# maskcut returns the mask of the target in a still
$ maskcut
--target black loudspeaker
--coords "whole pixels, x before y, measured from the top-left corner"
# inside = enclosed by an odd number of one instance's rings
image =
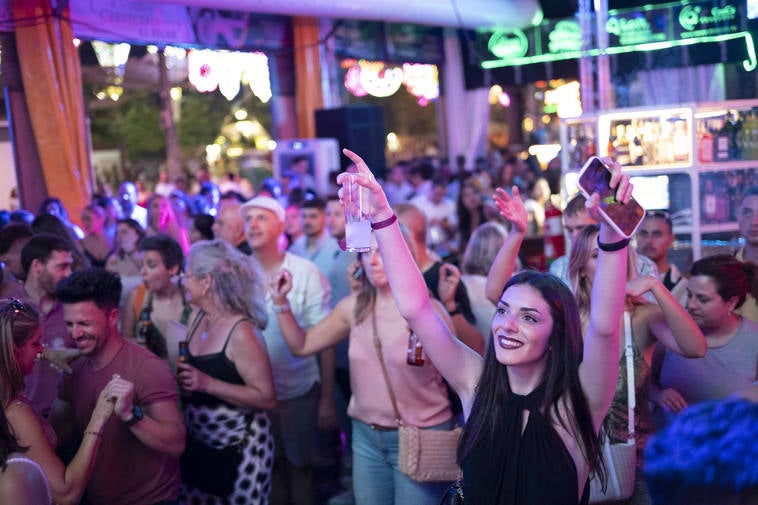
[[[336,138],[341,149],[348,148],[361,156],[377,178],[384,178],[386,170],[385,143],[386,134],[383,109],[379,106],[369,105],[351,105],[345,107],[330,109],[315,110],[316,133],[318,138]],[[341,166],[343,170],[352,162],[340,153]]]

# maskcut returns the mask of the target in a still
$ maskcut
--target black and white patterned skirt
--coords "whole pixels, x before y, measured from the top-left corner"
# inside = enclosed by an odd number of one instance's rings
[[[181,502],[190,505],[267,505],[271,488],[271,476],[273,465],[274,443],[271,433],[271,425],[268,415],[262,411],[249,412],[227,404],[222,404],[213,406],[195,405],[186,405],[185,418],[187,429],[200,441],[212,447],[219,448],[237,444],[244,436],[246,440],[243,450],[243,458],[239,468],[234,492],[228,498],[221,498],[206,494],[196,489],[182,485]],[[246,419],[250,420],[248,429],[245,425]]]

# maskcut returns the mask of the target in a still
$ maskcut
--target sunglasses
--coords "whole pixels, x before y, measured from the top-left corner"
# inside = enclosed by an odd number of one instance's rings
[[[659,219],[664,219],[670,226],[672,223],[672,219],[670,213],[666,211],[662,210],[650,210],[646,212],[646,217],[654,218]]]
[[[6,303],[0,310],[4,312],[9,310],[16,314],[22,312],[26,312],[27,308],[19,299],[14,297],[7,299]]]

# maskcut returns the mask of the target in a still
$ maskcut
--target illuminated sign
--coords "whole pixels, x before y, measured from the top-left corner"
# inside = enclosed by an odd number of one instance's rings
[[[746,71],[756,70],[758,63],[752,34],[745,29],[746,21],[745,7],[732,5],[714,6],[712,0],[700,0],[686,3],[677,2],[653,7],[647,6],[637,9],[611,10],[606,25],[608,36],[608,47],[603,52],[610,55],[641,51],[650,51],[700,43],[714,43],[744,39],[747,57],[742,63]],[[539,25],[524,31],[518,30],[481,32],[477,46],[481,52],[489,51],[494,58],[481,62],[484,69],[515,66],[579,58],[583,56],[594,57],[601,54],[596,45],[583,53],[581,49],[581,33],[577,20],[572,18],[558,21],[544,21]],[[483,46],[485,38],[489,34],[486,50]]]
[[[609,35],[609,45],[627,45],[665,41],[668,37],[669,17],[667,9],[657,9],[652,11],[619,13],[610,15],[606,24],[606,29]]]
[[[491,37],[488,44],[488,48],[490,52],[501,59],[518,58],[525,57],[530,46],[525,33],[521,30],[498,30]]]
[[[554,28],[548,33],[548,51],[551,53],[558,53],[570,51],[577,51],[581,49],[581,44],[582,40],[580,27],[578,22],[574,20],[561,20],[556,23]]]
[[[738,31],[740,28],[737,8],[731,5],[727,5],[723,7],[710,7],[696,4],[683,6],[679,12],[677,17],[678,23],[677,35],[683,38],[698,37],[723,34]]]

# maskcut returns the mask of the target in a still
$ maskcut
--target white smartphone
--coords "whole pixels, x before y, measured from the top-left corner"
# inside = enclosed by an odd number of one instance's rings
[[[600,214],[604,216],[612,227],[620,234],[626,238],[631,238],[645,217],[645,210],[633,197],[625,204],[615,199],[616,188],[610,188],[611,171],[604,162],[595,156],[591,156],[579,172],[578,181],[578,186],[581,192],[588,198],[594,193],[598,193],[600,197],[599,210]]]

